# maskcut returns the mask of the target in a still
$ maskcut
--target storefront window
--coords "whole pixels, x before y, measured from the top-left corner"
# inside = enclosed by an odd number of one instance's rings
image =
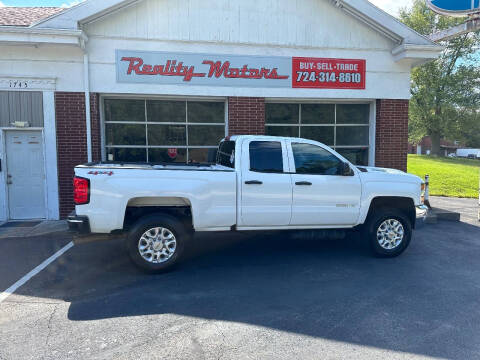
[[[369,149],[369,128],[370,104],[301,104],[279,103],[266,103],[266,134],[275,136],[300,137],[321,142],[331,147],[355,164],[360,165],[368,165]]]
[[[145,162],[160,163],[177,162],[181,163],[194,162],[198,163],[215,162],[215,151],[221,139],[225,137],[225,102],[203,101],[138,100],[122,99],[105,99],[104,103],[105,113],[105,135],[106,157],[108,161],[133,162]]]

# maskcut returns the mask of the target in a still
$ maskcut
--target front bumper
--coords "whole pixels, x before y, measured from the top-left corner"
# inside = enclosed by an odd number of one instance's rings
[[[90,227],[89,220],[87,216],[77,216],[74,210],[67,218],[67,222],[69,227],[69,230],[80,233],[85,234],[87,234],[91,232]]]
[[[416,206],[416,219],[415,228],[419,228],[424,225],[428,215],[429,208],[425,205],[418,205],[420,206]]]

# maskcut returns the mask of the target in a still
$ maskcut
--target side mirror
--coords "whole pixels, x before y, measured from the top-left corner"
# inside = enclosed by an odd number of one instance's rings
[[[341,167],[341,176],[354,176],[354,171],[353,171],[348,163],[344,162]]]

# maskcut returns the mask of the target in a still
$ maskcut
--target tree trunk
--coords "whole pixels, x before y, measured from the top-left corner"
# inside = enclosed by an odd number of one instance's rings
[[[440,139],[441,137],[439,133],[432,133],[430,135],[432,147],[431,148],[431,155],[440,156]]]

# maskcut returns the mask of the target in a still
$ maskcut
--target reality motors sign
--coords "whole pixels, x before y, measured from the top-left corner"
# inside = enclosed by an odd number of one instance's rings
[[[365,89],[366,64],[365,60],[321,58],[248,56],[157,52],[149,52],[117,50],[116,59],[117,81],[123,83],[144,83],[177,85],[184,84],[206,86],[248,87],[279,88],[347,89]]]

